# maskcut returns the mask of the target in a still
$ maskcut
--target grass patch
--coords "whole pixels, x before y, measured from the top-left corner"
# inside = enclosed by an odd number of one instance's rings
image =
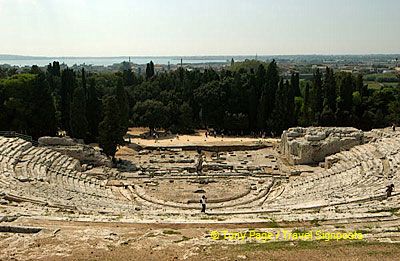
[[[181,233],[181,232],[173,230],[165,230],[164,229],[163,234],[168,235],[180,235]]]
[[[214,220],[215,218],[211,216],[203,216],[199,218],[202,220]]]
[[[173,242],[175,243],[179,243],[190,240],[191,238],[184,236],[182,236],[182,239],[175,241]]]
[[[367,81],[365,82],[368,86],[368,88],[373,89],[380,89],[382,86],[383,85],[379,83],[374,81]]]
[[[357,247],[379,246],[383,246],[388,245],[388,243],[374,242],[369,242],[364,240],[360,240],[340,241],[341,242],[333,241],[326,242],[324,241],[306,241],[298,240],[300,241],[284,242],[279,242],[257,243],[247,243],[236,246],[240,249],[238,250],[249,251],[255,251],[278,250],[288,250],[311,249],[311,250],[316,249],[330,247],[334,249],[340,247],[346,246],[359,248]],[[389,245],[397,244],[400,248],[400,243],[390,243]]]
[[[389,209],[385,209],[371,210],[366,212],[369,213],[374,213],[389,212],[392,214],[397,214],[397,213],[400,209],[400,208],[387,208]]]
[[[384,250],[371,250],[365,253],[369,256],[389,256],[393,253],[392,252],[391,250],[382,251]]]
[[[296,228],[297,229],[293,229],[292,232],[292,233],[301,234],[309,233],[310,232],[304,229],[300,229]]]
[[[396,227],[398,228],[387,230],[384,231],[386,232],[400,232],[400,227]]]
[[[273,219],[272,218],[270,222],[266,222],[265,225],[266,228],[278,228],[280,227],[278,223]]]
[[[366,230],[359,229],[354,231],[357,233],[362,234],[364,234],[362,235],[370,233],[370,231]]]
[[[319,223],[320,220],[319,219],[315,219],[310,221],[311,225],[319,227],[317,226],[321,226]]]
[[[321,244],[320,243],[316,241],[296,241],[292,242],[279,242],[257,243],[247,243],[237,246],[241,249],[239,250],[248,251],[257,251],[276,250],[284,250],[296,248],[297,249],[312,249],[317,247]]]

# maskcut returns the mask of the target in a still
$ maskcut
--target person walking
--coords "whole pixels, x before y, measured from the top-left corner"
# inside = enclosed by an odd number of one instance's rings
[[[387,196],[388,199],[391,195],[394,189],[394,184],[389,184],[391,185],[388,185],[386,190]]]
[[[202,208],[201,212],[204,213],[205,213],[206,207],[206,199],[207,199],[205,195],[203,195],[200,200],[200,201]]]

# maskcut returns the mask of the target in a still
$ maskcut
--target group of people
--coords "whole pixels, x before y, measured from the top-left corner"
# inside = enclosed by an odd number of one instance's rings
[[[212,137],[217,138],[217,132],[216,130],[212,131],[208,131],[208,129],[205,133],[205,138],[209,138],[207,137],[211,136],[209,137],[214,136]],[[224,138],[224,133],[222,130],[221,135],[221,137]]]

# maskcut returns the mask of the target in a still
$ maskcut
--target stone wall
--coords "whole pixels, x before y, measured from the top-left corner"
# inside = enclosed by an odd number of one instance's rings
[[[92,147],[84,144],[73,139],[69,137],[41,137],[38,141],[40,146],[44,147],[48,147],[59,152],[67,155],[74,158],[78,159],[82,164],[86,164],[96,166],[103,166],[112,167],[112,163],[110,159],[99,151]]]
[[[325,157],[343,150],[347,150],[353,147],[364,143],[364,135],[362,131],[351,127],[311,127],[307,128],[299,127],[291,128],[283,132],[281,139],[281,153],[285,156],[289,163],[293,165],[302,164],[315,164],[324,161]]]

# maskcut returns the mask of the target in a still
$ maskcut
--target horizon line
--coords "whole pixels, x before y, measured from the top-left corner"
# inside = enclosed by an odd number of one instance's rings
[[[34,55],[12,54],[0,54],[0,56],[14,56],[18,57],[41,58],[120,58],[131,57],[135,58],[168,57],[250,57],[255,56],[253,57],[274,56],[369,56],[386,55],[384,56],[393,55],[400,55],[400,51],[399,53],[335,53],[331,54],[319,53],[294,54],[209,54],[187,55],[131,55],[97,56],[58,55],[49,56],[47,55]]]

